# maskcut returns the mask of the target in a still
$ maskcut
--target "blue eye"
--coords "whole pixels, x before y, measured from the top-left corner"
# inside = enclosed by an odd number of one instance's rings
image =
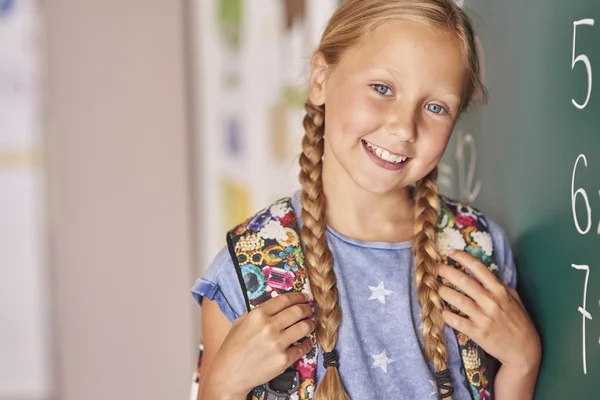
[[[428,103],[425,108],[429,111],[433,112],[435,114],[447,114],[447,110],[445,109],[441,106],[437,104],[433,103]]]
[[[391,90],[388,86],[381,84],[374,84],[372,85],[371,85],[376,92],[382,95],[389,95],[391,94]]]

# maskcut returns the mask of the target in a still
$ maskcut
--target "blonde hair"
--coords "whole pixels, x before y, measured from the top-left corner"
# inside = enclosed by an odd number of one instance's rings
[[[462,44],[468,76],[462,97],[461,112],[466,109],[474,97],[486,98],[486,91],[479,77],[479,66],[473,29],[467,15],[451,0],[349,0],[339,7],[330,19],[317,50],[322,52],[327,63],[334,69],[348,49],[365,41],[375,28],[390,20],[400,20],[423,24],[456,35]],[[324,352],[333,352],[337,342],[341,313],[332,256],[326,238],[326,201],[323,189],[322,173],[325,129],[325,106],[315,106],[309,99],[305,104],[306,114],[303,122],[305,133],[302,143],[300,182],[302,186],[302,216],[304,224],[301,234],[309,267],[309,276],[317,310],[316,336]],[[442,315],[442,301],[438,293],[439,284],[437,270],[438,252],[435,245],[435,237],[439,208],[436,168],[417,183],[414,192],[415,219],[413,243],[416,271],[417,296],[422,309],[424,349],[425,356],[432,362],[437,373],[447,369],[447,356]],[[337,367],[328,367],[314,395],[319,400],[345,400],[349,398],[343,387]],[[448,384],[439,388],[443,397],[447,397],[452,387]]]

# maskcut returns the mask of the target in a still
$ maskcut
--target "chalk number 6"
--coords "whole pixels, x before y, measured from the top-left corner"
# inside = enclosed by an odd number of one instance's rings
[[[588,103],[591,96],[592,88],[592,73],[591,64],[588,58],[585,54],[581,54],[575,57],[576,39],[577,26],[581,25],[585,25],[594,26],[594,19],[583,19],[574,22],[573,42],[572,63],[572,69],[574,69],[577,62],[583,62],[586,68],[588,76],[588,90],[586,99],[583,104],[577,103],[573,98],[572,101],[573,105],[579,109],[582,109],[586,107]]]

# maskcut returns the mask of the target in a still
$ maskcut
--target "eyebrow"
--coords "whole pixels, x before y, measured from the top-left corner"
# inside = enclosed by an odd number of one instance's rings
[[[461,97],[459,94],[452,92],[448,92],[444,94],[441,95],[452,97],[455,98],[458,102],[462,102]]]
[[[385,72],[394,77],[401,76],[402,74],[388,67],[376,67],[368,70],[368,72],[375,73],[381,72]]]

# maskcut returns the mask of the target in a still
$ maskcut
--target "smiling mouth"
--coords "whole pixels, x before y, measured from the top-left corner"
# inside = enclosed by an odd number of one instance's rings
[[[373,144],[363,139],[362,138],[363,143],[370,152],[378,158],[389,163],[394,164],[400,164],[405,162],[410,158],[399,154],[392,153],[387,150]]]

